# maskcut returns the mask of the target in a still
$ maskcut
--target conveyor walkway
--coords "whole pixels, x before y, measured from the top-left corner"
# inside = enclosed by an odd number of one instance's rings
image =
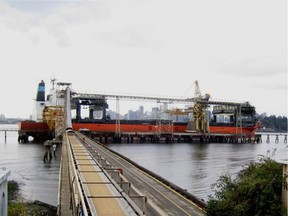
[[[145,213],[148,215],[169,215],[173,216],[178,215],[190,215],[201,216],[206,215],[205,210],[197,204],[190,200],[185,197],[164,183],[132,164],[124,158],[114,153],[107,148],[82,135],[78,132],[75,133],[84,140],[85,138],[85,147],[91,151],[95,152],[94,156],[100,155],[108,161],[114,167],[121,167],[123,170],[123,175],[131,184],[131,193],[141,194],[147,197],[147,204]]]
[[[81,183],[88,202],[92,207],[91,211],[92,211],[97,215],[112,215],[116,216],[129,215],[137,215],[127,202],[124,197],[117,189],[113,183],[105,174],[101,168],[93,158],[89,154],[86,149],[77,138],[73,135],[69,135],[69,139],[71,146],[72,153],[74,157],[74,163],[78,170],[79,174],[79,178]]]
[[[108,174],[97,161],[93,158],[74,133],[67,134],[68,164],[68,169],[70,181],[71,195],[71,208],[74,213],[77,212],[86,215],[95,215],[104,216],[111,215],[115,216],[136,215],[142,215],[141,211],[129,198],[117,184]],[[67,207],[67,203],[61,202],[61,208],[60,215],[66,215]],[[66,185],[61,184],[61,193],[65,194],[67,192],[63,191]],[[65,170],[61,171],[65,173]],[[65,199],[65,196],[61,197]]]
[[[173,216],[178,215],[187,215],[200,216],[205,215],[205,204],[197,198],[183,190],[174,186],[166,180],[142,168],[133,162],[117,153],[110,150],[80,133],[72,130],[71,111],[70,99],[71,93],[68,87],[66,93],[65,118],[65,132],[63,132],[63,147],[59,188],[58,213],[60,215],[110,216],[135,215],[151,215],[156,216],[169,215]]]

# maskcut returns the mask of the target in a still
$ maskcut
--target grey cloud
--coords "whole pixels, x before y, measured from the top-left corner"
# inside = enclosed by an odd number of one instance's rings
[[[71,39],[67,30],[75,25],[80,25],[83,23],[87,23],[92,20],[103,19],[105,11],[109,14],[105,8],[105,5],[95,2],[88,1],[68,3],[67,1],[60,1],[60,3],[54,2],[42,1],[38,2],[30,1],[20,1],[18,2],[0,3],[0,22],[5,23],[7,27],[17,31],[26,32],[30,33],[29,40],[35,45],[42,41],[33,30],[37,31],[42,28],[46,30],[48,34],[52,35],[55,40],[56,44],[62,47],[66,47],[71,45]],[[43,13],[42,9],[49,5],[49,11],[47,10]],[[45,36],[41,38],[44,40]]]
[[[235,63],[231,63],[225,67],[224,68],[223,73],[235,76],[246,77],[267,77],[279,75],[283,75],[287,73],[287,64],[284,60],[278,59],[272,59],[272,58],[268,60],[264,58],[263,59],[259,58],[260,59],[248,59],[240,61]]]
[[[127,29],[119,30],[120,31],[115,30],[97,33],[95,34],[95,38],[106,42],[114,45],[128,47],[132,47],[145,48],[155,50],[161,49],[162,45],[161,41],[157,41],[157,39],[153,38],[151,38],[143,33],[143,34],[139,31],[129,28],[131,29]]]
[[[48,13],[52,10],[64,4],[65,3],[67,3],[67,1],[57,1],[39,0],[24,0],[10,1],[4,0],[7,4],[13,8],[24,12],[39,13]]]
[[[74,1],[76,2],[68,3],[64,6],[66,7],[61,7],[57,8],[43,19],[39,24],[44,26],[47,30],[49,34],[53,35],[56,41],[59,46],[66,47],[72,45],[71,39],[68,33],[68,29],[76,25],[86,24],[92,21],[104,19],[109,16],[109,12],[106,6],[100,2],[86,1]]]
[[[37,35],[33,35],[30,37],[30,42],[31,40],[32,44],[37,45],[40,43],[41,37],[42,36]]]
[[[275,91],[283,91],[281,92],[286,91],[287,93],[287,75],[284,80],[284,76],[281,80],[274,81],[276,80],[271,80],[270,84],[269,82],[262,83],[264,82],[259,82],[251,84],[251,87],[253,87],[264,90]]]
[[[0,3],[0,22],[4,23],[8,28],[18,30],[24,32],[28,32],[31,28],[31,26],[35,23],[32,15],[28,14],[10,7],[7,3]]]
[[[60,16],[54,15],[44,16],[40,16],[37,14],[33,14],[25,12],[15,9],[4,3],[0,3],[0,19],[2,16],[1,22],[5,23],[8,28],[18,31],[30,34],[29,38],[33,45],[37,45],[40,41],[40,36],[33,31],[42,27],[46,28],[47,32],[54,37],[57,44],[64,47],[70,44],[70,40],[68,36],[65,31],[67,24],[64,19]]]
[[[40,26],[44,26],[44,27],[47,31],[47,32],[53,36],[56,42],[59,46],[61,46],[65,47],[70,45],[70,39],[67,33],[66,34],[67,22],[62,16],[55,14],[54,14],[47,17],[39,23]]]

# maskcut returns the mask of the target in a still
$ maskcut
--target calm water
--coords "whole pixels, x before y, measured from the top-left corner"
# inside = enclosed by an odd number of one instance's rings
[[[259,154],[272,157],[275,159],[286,159],[288,151],[283,141],[284,135],[279,136],[279,144],[275,144],[275,136],[270,135],[270,144],[265,143],[267,135],[262,136],[263,144],[192,144],[188,143],[162,144],[110,144],[109,147],[128,157],[143,166],[160,175],[170,181],[187,190],[200,198],[207,200],[208,195],[211,194],[211,185],[217,181],[218,177],[226,172],[236,175],[245,165],[258,159]],[[56,206],[59,175],[60,149],[57,150],[56,157],[48,164],[43,162],[44,148],[43,144],[18,144],[17,140],[18,136],[17,132],[7,132],[7,141],[5,144],[4,132],[0,132],[0,168],[4,167],[11,171],[10,179],[20,182],[22,191],[26,198],[32,200],[39,200]],[[0,128],[17,128],[17,125],[0,125]],[[273,150],[276,150],[274,155]]]
[[[39,200],[50,204],[56,206],[57,204],[57,195],[59,175],[60,159],[60,149],[57,150],[56,154],[56,158],[52,159],[51,163],[43,163],[44,149],[44,144],[27,143],[29,144],[18,144],[18,132],[7,132],[7,140],[5,144],[4,132],[2,130],[0,133],[0,168],[4,167],[12,172],[8,179],[15,180],[21,184],[21,189],[22,193],[26,199],[31,200]],[[0,125],[0,128],[17,128],[17,125]]]
[[[262,135],[262,144],[193,144],[189,143],[159,144],[110,144],[109,147],[114,150],[128,157],[139,164],[158,174],[166,179],[187,190],[191,193],[202,199],[207,200],[208,195],[212,194],[211,185],[215,183],[219,177],[221,175],[228,172],[234,176],[246,165],[253,161],[257,161],[259,157],[259,154],[272,157],[274,159],[287,159],[288,149],[284,143],[284,135],[280,136],[279,140],[279,144],[275,144],[275,136],[270,136],[270,144],[266,144],[266,140],[267,134]]]

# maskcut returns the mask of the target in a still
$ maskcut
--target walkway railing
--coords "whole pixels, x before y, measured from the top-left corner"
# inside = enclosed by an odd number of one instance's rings
[[[14,128],[4,128],[0,129],[0,131],[4,131],[5,135],[4,134],[5,144],[7,141],[7,132],[18,132],[18,129]]]
[[[66,92],[65,117],[65,123],[66,131],[63,135],[63,143],[65,151],[67,151],[66,158],[61,158],[61,163],[66,161],[65,167],[69,167],[64,171],[67,173],[66,177],[61,168],[60,183],[58,202],[58,215],[64,215],[70,203],[69,211],[72,211],[72,215],[145,215],[145,210],[139,209],[125,192],[110,175],[99,161],[100,159],[95,158],[87,149],[84,145],[85,141],[78,137],[76,133],[73,131],[71,121],[70,98],[70,90],[68,86]],[[70,193],[70,199],[66,199],[66,204],[64,200],[67,193]],[[66,185],[66,191],[62,190]],[[125,184],[122,180],[123,185]]]

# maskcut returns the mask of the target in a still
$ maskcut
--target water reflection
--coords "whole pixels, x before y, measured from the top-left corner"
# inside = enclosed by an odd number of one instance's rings
[[[185,189],[200,198],[207,200],[208,195],[211,194],[211,185],[217,181],[220,175],[228,172],[235,176],[244,166],[258,159],[259,155],[270,156],[274,159],[283,159],[287,158],[287,150],[286,145],[283,140],[284,135],[279,138],[279,144],[274,142],[276,136],[270,135],[270,144],[266,143],[266,136],[262,136],[263,144],[198,144],[184,143],[162,144],[147,143],[143,144],[110,144],[109,147],[115,150],[154,172]],[[11,171],[11,175],[9,178],[21,182],[23,192],[26,198],[33,200],[39,200],[54,205],[57,203],[57,197],[60,157],[60,149],[57,150],[56,157],[52,159],[51,163],[43,163],[43,158],[45,150],[43,144],[17,144],[17,132],[9,132],[7,136],[7,142],[4,141],[4,132],[0,132],[0,167],[5,167]],[[271,154],[275,150],[274,155]]]
[[[274,143],[264,144],[215,144],[217,143],[205,144],[177,143],[171,144],[152,144],[148,143],[140,144],[128,144],[124,143],[120,144],[109,144],[110,148],[126,156],[139,164],[187,190],[200,198],[207,200],[208,195],[212,193],[211,189],[211,185],[215,183],[222,174],[229,173],[234,177],[246,165],[258,159],[258,155],[261,154],[266,155],[267,150],[277,148],[276,152],[273,159],[282,159],[287,158],[287,152],[286,145],[280,140],[279,144]]]
[[[0,132],[0,167],[4,167],[12,172],[9,178],[15,180],[21,184],[21,189],[23,194],[26,199],[33,200],[39,200],[50,204],[56,206],[57,202],[58,181],[59,177],[59,169],[61,153],[59,148],[56,153],[56,157],[52,159],[51,163],[43,163],[44,149],[45,151],[43,144],[28,143],[26,144],[18,144],[17,140],[18,136],[17,132],[7,132],[7,139],[6,144],[4,138],[4,132]],[[2,128],[11,128],[11,124],[5,127],[1,125]]]

